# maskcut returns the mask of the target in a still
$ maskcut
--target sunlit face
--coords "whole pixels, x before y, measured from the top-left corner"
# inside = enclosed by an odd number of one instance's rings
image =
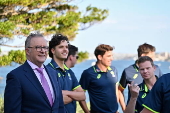
[[[75,67],[73,66],[77,63],[78,57],[78,53],[77,51],[75,55],[70,55],[71,59],[71,67]]]
[[[64,61],[67,57],[68,55],[68,42],[66,40],[62,40],[64,41],[60,41],[62,42],[58,45],[54,47],[56,48],[52,48],[51,51],[53,54],[53,58],[55,59],[59,59]]]
[[[139,65],[139,69],[140,73],[144,80],[145,79],[149,79],[155,76],[154,74],[155,68],[155,66],[152,66],[150,61],[146,61],[144,62],[137,65]]]
[[[111,65],[113,58],[113,52],[111,51],[106,51],[104,55],[103,56],[99,55],[98,54],[98,58],[100,62],[100,63],[106,67],[111,66]]]
[[[44,50],[45,49],[42,49],[39,51],[38,52],[36,48],[37,46],[42,47],[47,47],[47,41],[42,37],[34,37],[36,38],[32,38],[30,43],[30,47],[29,45],[30,48],[26,48],[27,59],[29,60],[36,65],[40,67],[42,66],[42,65],[45,61],[47,57],[48,53],[48,49]]]
[[[149,52],[148,54],[144,54],[141,56],[148,56],[153,59],[152,60],[156,59],[155,58],[155,52]]]

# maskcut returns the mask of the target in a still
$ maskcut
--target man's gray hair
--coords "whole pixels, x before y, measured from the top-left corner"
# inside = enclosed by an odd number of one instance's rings
[[[38,33],[31,33],[27,38],[25,42],[25,48],[28,48],[30,45],[31,39],[37,37],[44,37],[42,34]]]

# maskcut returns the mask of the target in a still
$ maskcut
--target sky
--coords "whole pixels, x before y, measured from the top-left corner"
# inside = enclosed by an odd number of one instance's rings
[[[94,48],[100,44],[108,44],[116,47],[114,51],[117,53],[136,53],[137,51],[138,46],[146,42],[155,46],[157,52],[170,52],[169,44],[170,42],[170,7],[170,0],[84,0],[81,2],[77,3],[79,7],[83,9],[84,7],[89,5],[90,4],[99,8],[104,9],[108,9],[109,11],[109,15],[107,19],[101,23],[95,25],[88,29],[84,31],[80,31],[73,42],[70,43],[73,44],[80,48],[78,49],[82,51],[87,51],[93,54]]]
[[[144,43],[148,43],[151,44],[156,47],[156,52],[170,52],[169,44],[170,42],[170,37],[169,39],[170,33],[170,0],[78,0],[73,3],[78,6],[80,11],[85,11],[86,6],[90,5],[93,6],[103,9],[108,9],[109,11],[109,16],[103,22],[96,24],[88,29],[87,30],[79,31],[78,34],[75,39],[71,43],[79,48],[79,51],[88,51],[89,53],[93,53],[94,49],[100,44],[107,44],[115,47],[114,53],[137,53],[137,50],[138,46]],[[16,45],[20,45],[24,42],[18,39],[14,41],[9,42]],[[3,51],[4,50],[10,49],[12,48],[1,47]]]

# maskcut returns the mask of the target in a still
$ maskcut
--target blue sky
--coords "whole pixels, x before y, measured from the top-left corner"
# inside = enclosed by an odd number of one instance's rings
[[[96,46],[103,43],[115,46],[116,49],[114,51],[117,53],[136,53],[137,51],[137,47],[141,44],[146,43],[144,42],[154,45],[156,48],[157,52],[163,52],[165,51],[170,52],[169,44],[170,42],[170,37],[169,39],[170,33],[170,1],[168,0],[113,0],[84,0],[81,2],[77,2],[78,6],[82,9],[86,6],[90,4],[97,7],[104,9],[108,9],[109,11],[109,16],[106,20],[99,24],[97,24],[90,28],[84,31],[80,31],[73,42],[70,43],[73,44],[79,47],[79,50],[86,51],[93,53],[94,50]]]
[[[79,6],[80,10],[81,11],[85,10],[86,6],[90,5],[109,10],[109,15],[107,19],[101,23],[97,24],[86,30],[77,32],[79,33],[76,37],[74,41],[70,43],[75,45],[80,48],[78,49],[81,51],[87,51],[91,53],[93,53],[94,50],[97,45],[102,44],[108,44],[114,46],[115,46],[115,48],[114,52],[119,53],[136,53],[137,47],[141,44],[146,43],[144,42],[154,45],[156,48],[157,52],[166,52],[164,51],[170,52],[169,44],[170,42],[170,37],[169,39],[170,33],[170,0],[76,0],[75,4]],[[15,43],[15,45],[24,43],[22,41],[18,39],[14,41],[16,42],[12,42],[10,43]],[[5,50],[8,48],[2,48]]]

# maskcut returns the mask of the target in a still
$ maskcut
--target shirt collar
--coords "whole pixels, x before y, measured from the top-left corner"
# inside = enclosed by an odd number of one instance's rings
[[[38,67],[38,66],[33,63],[27,59],[28,64],[30,65],[33,70],[40,67]],[[44,66],[43,64],[40,68],[44,68]]]
[[[56,69],[59,68],[61,69],[58,65],[54,60],[53,58],[50,63],[51,66]],[[66,65],[65,63],[64,65],[64,69],[69,70],[69,69]]]
[[[65,63],[64,65],[64,69],[69,70],[69,69]]]
[[[140,91],[147,92],[149,92],[149,90],[146,84],[145,83],[144,79],[141,85],[140,90]]]
[[[98,66],[96,65],[93,66],[95,72],[97,73],[101,72],[105,72],[101,70],[100,70]],[[107,66],[107,71],[111,71],[112,70],[110,66],[108,68]]]
[[[138,71],[139,73],[139,67],[135,64],[137,63],[133,64],[133,66],[137,73]]]
[[[50,63],[51,66],[56,69],[59,68],[60,68],[56,62],[55,62],[53,58]]]
[[[97,73],[102,72],[104,71],[101,71],[97,65],[94,65],[93,67],[95,72]]]
[[[150,91],[145,83],[144,79],[141,85],[140,90],[140,91],[149,92]],[[158,78],[155,74],[156,79],[158,79]]]

